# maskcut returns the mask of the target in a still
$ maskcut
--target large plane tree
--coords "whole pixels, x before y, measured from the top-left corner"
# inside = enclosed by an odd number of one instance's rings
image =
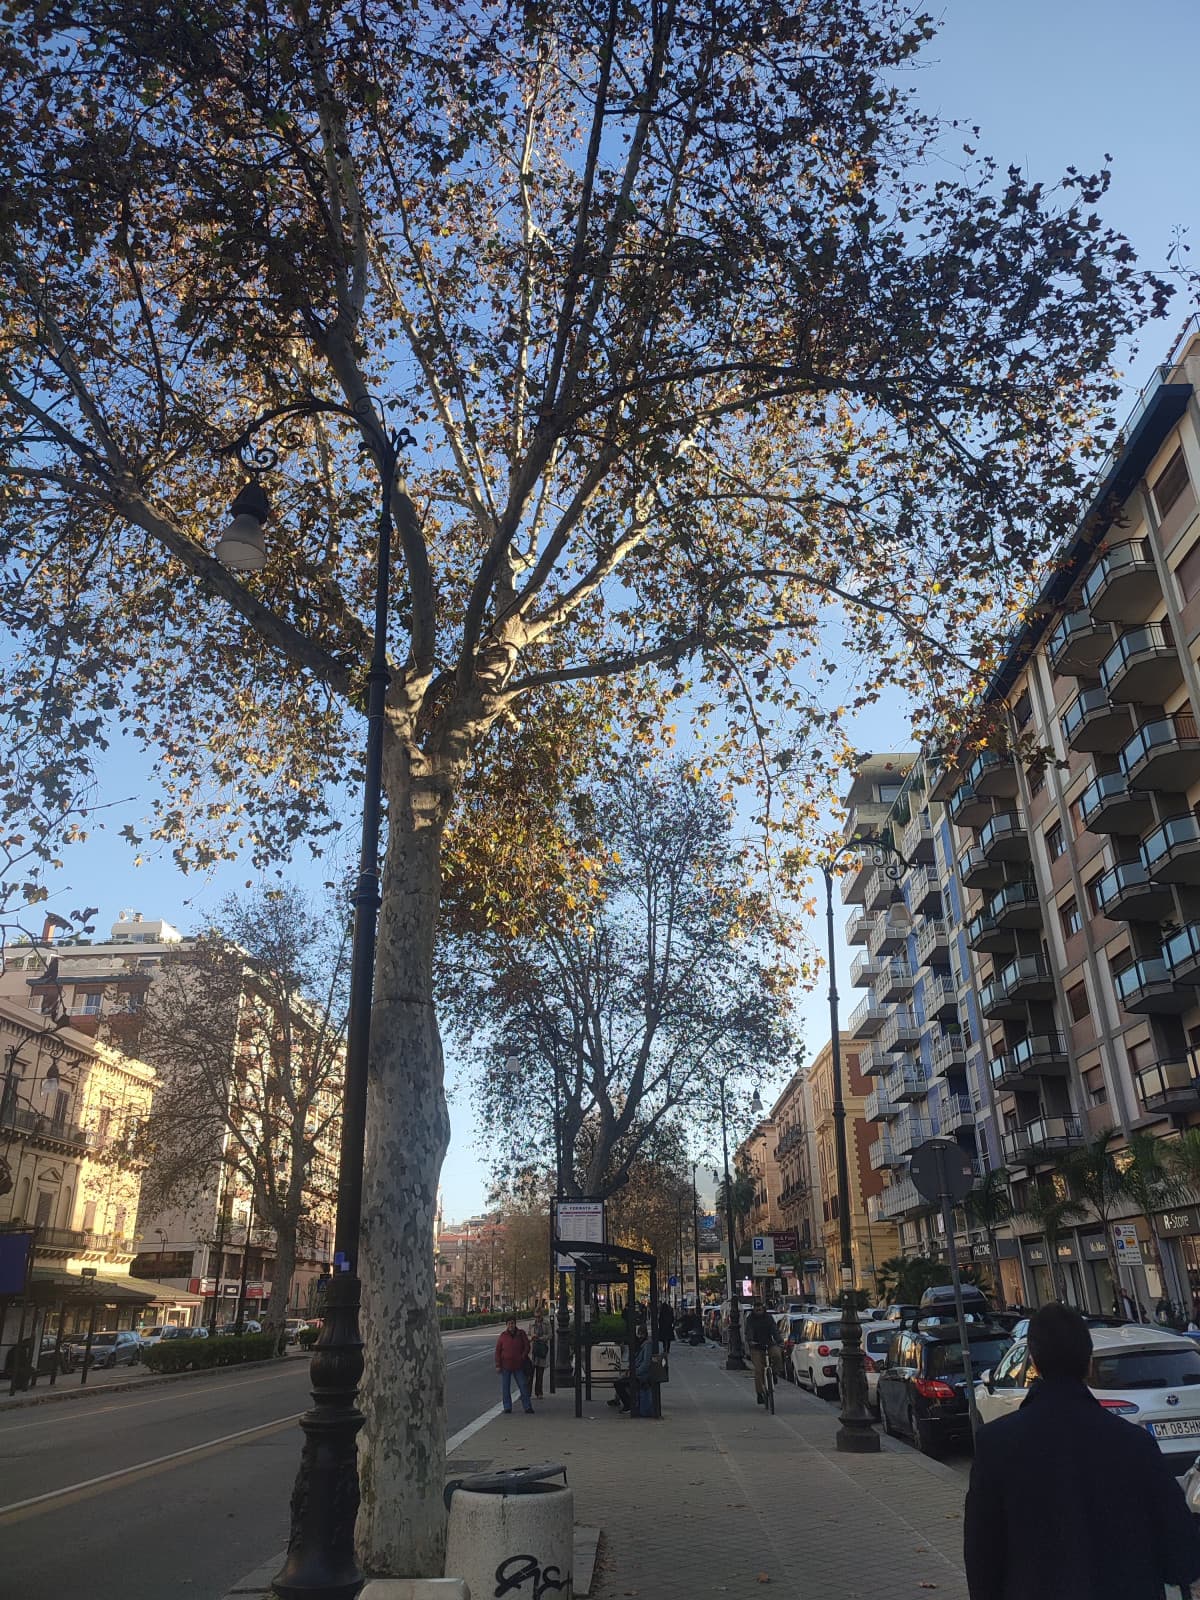
[[[672,697],[711,732],[707,758],[739,777],[763,772],[762,809],[788,797],[773,764],[835,745],[839,711],[822,689],[833,663],[851,658],[857,700],[900,679],[935,716],[956,702],[959,671],[994,651],[998,613],[1072,516],[1094,434],[1111,420],[1114,355],[1166,294],[1097,215],[1107,177],[1073,170],[1051,183],[993,163],[918,108],[905,79],[934,27],[897,0],[588,0],[566,7],[481,0],[266,0],[248,9],[205,0],[5,0],[0,155],[0,620],[15,636],[5,684],[51,752],[101,746],[118,728],[153,753],[162,782],[156,834],[187,865],[241,852],[269,861],[333,825],[329,787],[358,769],[384,407],[416,436],[405,483],[392,484],[399,583],[390,615],[385,774],[388,833],[374,1017],[362,1263],[368,1348],[359,1543],[370,1571],[440,1571],[444,1370],[436,1328],[431,1232],[447,1128],[432,973],[444,833],[464,786],[488,784],[488,736],[498,723],[540,752],[580,758],[556,723],[564,694],[606,693],[615,726],[649,736]],[[274,504],[265,570],[239,578],[211,554],[241,474],[222,448],[258,412],[310,395],[348,410],[275,429],[262,477]]]

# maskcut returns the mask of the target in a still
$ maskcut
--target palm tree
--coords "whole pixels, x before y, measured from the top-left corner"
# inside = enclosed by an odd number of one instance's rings
[[[1051,1187],[1044,1190],[1031,1182],[1021,1210],[1033,1223],[1045,1243],[1049,1260],[1052,1287],[1056,1296],[1065,1300],[1058,1259],[1058,1242],[1065,1224],[1085,1219],[1086,1207],[1071,1196],[1062,1179],[1056,1175],[1051,1180]]]
[[[1131,1197],[1122,1168],[1116,1159],[1112,1146],[1117,1137],[1116,1131],[1110,1128],[1099,1133],[1084,1146],[1068,1154],[1063,1160],[1062,1171],[1075,1195],[1094,1211],[1102,1226],[1114,1292],[1119,1297],[1122,1292],[1112,1227],[1113,1217],[1125,1200]]]
[[[1149,1132],[1136,1132],[1129,1135],[1126,1149],[1118,1158],[1124,1190],[1148,1224],[1151,1257],[1157,1272],[1163,1298],[1169,1300],[1160,1242],[1154,1222],[1154,1214],[1163,1207],[1178,1203],[1185,1198],[1188,1185],[1170,1156],[1168,1143]]]
[[[1013,1215],[1013,1206],[1009,1184],[1009,1175],[1003,1167],[987,1171],[982,1179],[967,1195],[963,1203],[969,1223],[984,1230],[989,1246],[996,1298],[999,1308],[1003,1310],[1004,1302],[996,1233],[997,1228],[1009,1222]]]

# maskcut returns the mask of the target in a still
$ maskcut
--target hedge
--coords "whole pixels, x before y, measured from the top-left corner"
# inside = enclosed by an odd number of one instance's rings
[[[450,1331],[487,1325],[502,1325],[510,1314],[506,1313],[472,1313],[464,1315],[453,1315],[439,1314],[440,1325],[443,1331]],[[533,1313],[516,1313],[519,1322],[532,1320]]]
[[[319,1327],[307,1326],[299,1330],[297,1340],[300,1347],[305,1350],[309,1350],[315,1344],[320,1332]]]
[[[245,1334],[214,1337],[163,1341],[146,1349],[143,1354],[143,1361],[148,1369],[155,1372],[169,1373],[227,1366],[270,1359],[277,1355],[275,1334]]]

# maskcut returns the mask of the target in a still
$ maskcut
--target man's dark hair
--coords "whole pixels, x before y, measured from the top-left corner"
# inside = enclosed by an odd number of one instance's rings
[[[1051,1303],[1040,1308],[1031,1317],[1028,1332],[1029,1353],[1040,1376],[1047,1378],[1068,1377],[1082,1380],[1086,1378],[1093,1348],[1090,1332],[1080,1313],[1071,1307],[1060,1303]]]

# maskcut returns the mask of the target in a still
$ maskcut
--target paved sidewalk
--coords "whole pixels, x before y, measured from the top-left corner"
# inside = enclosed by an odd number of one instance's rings
[[[843,1456],[835,1452],[836,1407],[783,1383],[773,1418],[755,1405],[750,1373],[726,1373],[721,1350],[675,1348],[660,1422],[624,1417],[604,1404],[612,1390],[600,1387],[577,1421],[570,1390],[538,1402],[535,1415],[499,1415],[471,1434],[448,1459],[448,1475],[513,1467],[549,1460],[563,1462],[575,1494],[576,1523],[602,1530],[590,1600],[764,1600],[764,1594],[803,1600],[899,1600],[935,1592],[940,1600],[967,1600],[961,1553],[964,1482],[954,1471],[886,1438],[879,1456]],[[233,1590],[238,1596],[261,1595],[283,1558],[278,1555]]]
[[[763,1588],[801,1600],[895,1600],[936,1590],[940,1600],[967,1600],[961,1553],[964,1483],[952,1470],[886,1438],[880,1456],[843,1456],[835,1452],[836,1407],[783,1383],[773,1418],[755,1405],[750,1374],[725,1372],[723,1351],[675,1347],[660,1423],[628,1418],[605,1406],[605,1389],[576,1421],[570,1394],[546,1401],[535,1416],[500,1416],[471,1438],[455,1456],[500,1468],[543,1459],[562,1460],[574,1489],[577,1520],[603,1530],[593,1600],[622,1600],[628,1596],[669,1600],[706,1596],[763,1600]]]

